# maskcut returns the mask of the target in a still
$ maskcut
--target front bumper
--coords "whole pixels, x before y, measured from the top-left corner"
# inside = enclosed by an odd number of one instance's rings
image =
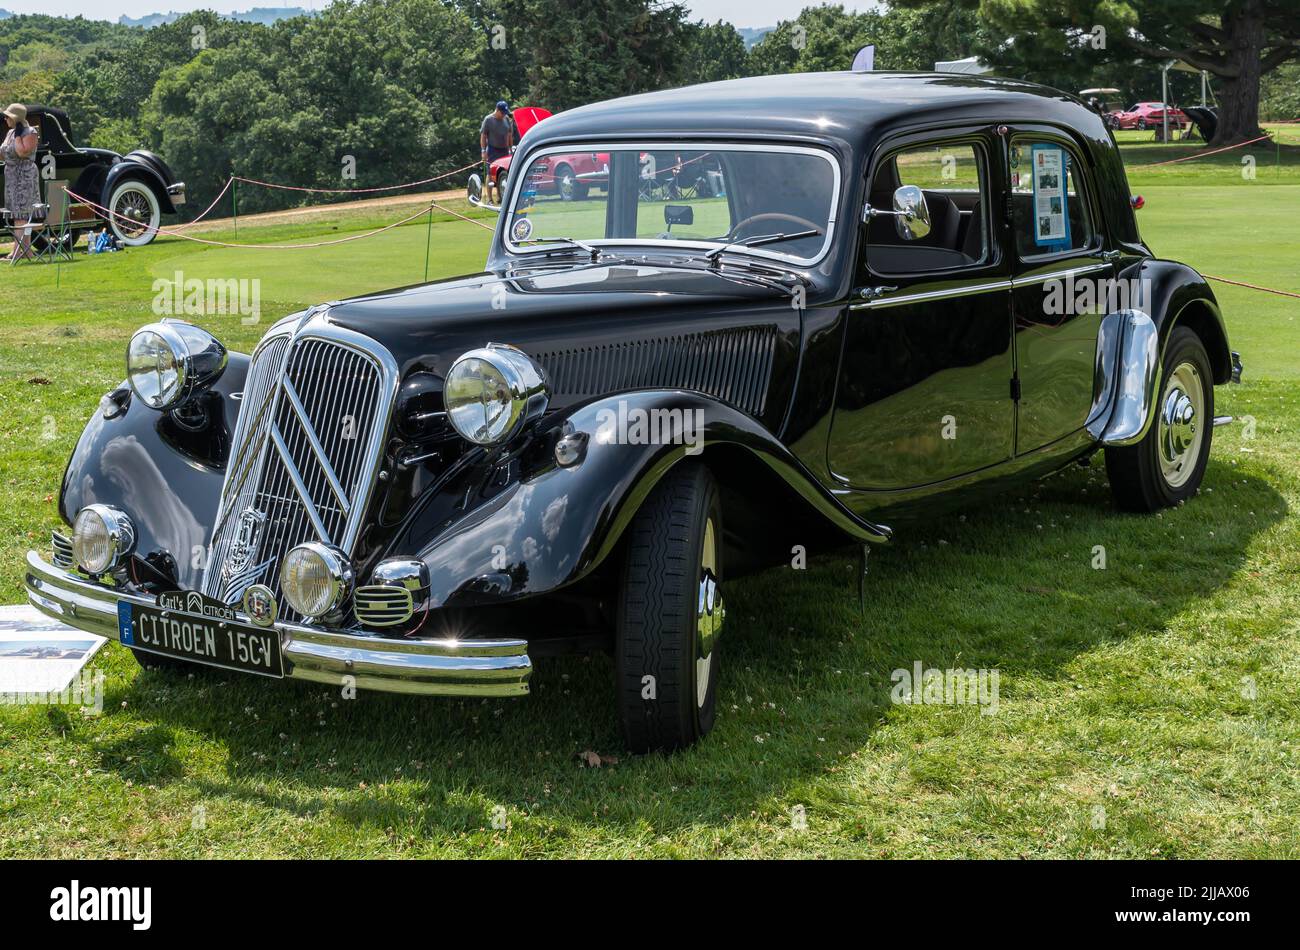
[[[357,688],[402,693],[459,696],[505,696],[526,694],[532,667],[525,639],[398,639],[284,623],[274,625],[281,638],[286,677],[336,685],[353,682]],[[44,561],[35,551],[28,551],[25,584],[29,603],[45,614],[72,626],[114,640],[119,640],[118,602],[155,605],[154,596],[111,589]]]

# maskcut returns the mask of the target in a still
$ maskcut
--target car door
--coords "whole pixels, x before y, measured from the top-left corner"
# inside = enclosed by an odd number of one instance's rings
[[[1095,198],[1079,149],[1059,131],[1028,127],[1012,130],[1006,145],[1013,248],[1012,308],[1014,313],[1017,378],[1016,455],[1031,452],[1082,428],[1091,407],[1098,331],[1104,313],[1131,303],[1113,279],[1116,268],[1104,247]]]
[[[898,236],[893,217],[874,215],[864,225],[854,301],[850,303],[828,448],[828,468],[841,483],[859,490],[896,490],[934,483],[1005,461],[1013,454],[1014,411],[1010,396],[1013,367],[1009,271],[996,227],[992,195],[1000,194],[999,148],[991,131],[974,129],[900,140],[877,154],[868,199],[874,209],[891,209],[893,192],[901,185],[918,185],[925,193],[932,223],[928,235],[912,241]]]

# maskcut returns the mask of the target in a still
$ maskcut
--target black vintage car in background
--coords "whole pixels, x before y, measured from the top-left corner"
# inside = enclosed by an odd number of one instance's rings
[[[725,608],[727,582],[742,572],[789,559],[792,544],[883,543],[911,517],[941,513],[947,500],[1046,473],[1103,449],[1117,505],[1150,512],[1195,494],[1210,454],[1215,388],[1239,372],[1212,289],[1191,267],[1157,258],[1140,238],[1120,157],[1102,117],[1067,94],[1033,85],[952,75],[835,73],[756,78],[662,92],[576,109],[540,124],[521,147],[484,273],[309,308],[275,323],[251,355],[228,353],[203,329],[170,320],[144,327],[130,340],[125,382],[97,408],[66,469],[52,555],[28,554],[27,593],[39,610],[127,644],[143,662],[212,664],[260,674],[416,694],[509,695],[527,692],[533,656],[603,645],[614,654],[617,707],[632,750],[682,748],[709,731],[715,718],[720,651],[740,624]],[[537,187],[554,154],[608,153],[607,186],[577,202]]]
[[[106,226],[127,246],[145,245],[154,240],[163,215],[177,213],[185,201],[185,184],[177,180],[164,160],[148,150],[135,150],[124,156],[107,149],[77,147],[73,140],[70,119],[62,109],[31,103],[27,107],[27,121],[40,132],[35,159],[40,176],[43,202],[50,203],[51,185],[61,182],[68,190],[85,201],[69,198],[68,219],[74,244],[81,232]]]

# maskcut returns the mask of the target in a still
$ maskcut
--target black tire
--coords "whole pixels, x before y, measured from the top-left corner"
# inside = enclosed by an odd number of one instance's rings
[[[1113,498],[1120,509],[1135,512],[1151,512],[1178,504],[1196,493],[1203,478],[1212,443],[1214,408],[1214,384],[1208,356],[1200,337],[1188,327],[1176,327],[1170,337],[1163,356],[1160,394],[1156,409],[1156,417],[1143,439],[1133,446],[1106,448],[1106,466]],[[1194,411],[1189,434],[1174,389],[1186,391]],[[1183,460],[1173,475],[1169,474],[1176,457]],[[1185,445],[1185,452],[1175,452],[1179,445]],[[1199,399],[1189,391],[1200,389]]]
[[[1136,127],[1138,130],[1143,131],[1147,130],[1148,124],[1145,118],[1140,118],[1137,122]]]
[[[647,498],[628,529],[625,564],[618,599],[615,653],[618,706],[626,748],[637,754],[658,750],[671,751],[688,747],[710,731],[715,720],[719,661],[718,640],[725,611],[721,596],[722,568],[722,513],[718,487],[708,468],[690,461],[670,471]],[[700,614],[705,584],[706,538],[712,531],[714,602],[702,621]],[[701,626],[715,631],[708,659],[700,660]]]

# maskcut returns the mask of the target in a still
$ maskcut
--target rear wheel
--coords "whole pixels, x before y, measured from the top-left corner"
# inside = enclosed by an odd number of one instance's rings
[[[587,195],[587,189],[578,179],[576,174],[568,164],[561,164],[557,167],[556,176],[557,189],[562,200],[567,201],[584,200]]]
[[[725,615],[722,594],[722,515],[719,492],[712,474],[702,464],[686,463],[669,473],[647,498],[628,530],[627,552],[618,606],[615,652],[619,710],[625,741],[631,752],[671,751],[689,746],[711,730],[715,716],[719,661],[718,644]]]
[[[147,184],[137,179],[128,179],[115,186],[108,204],[110,210],[109,225],[122,243],[128,246],[142,246],[151,242],[156,235],[161,218],[161,211],[157,196]]]
[[[1203,478],[1212,442],[1214,407],[1213,379],[1206,350],[1198,335],[1187,327],[1177,327],[1171,335],[1162,362],[1162,383],[1154,421],[1144,438],[1136,445],[1106,449],[1106,463],[1113,496],[1119,508],[1129,511],[1149,512],[1177,504],[1195,494]]]

